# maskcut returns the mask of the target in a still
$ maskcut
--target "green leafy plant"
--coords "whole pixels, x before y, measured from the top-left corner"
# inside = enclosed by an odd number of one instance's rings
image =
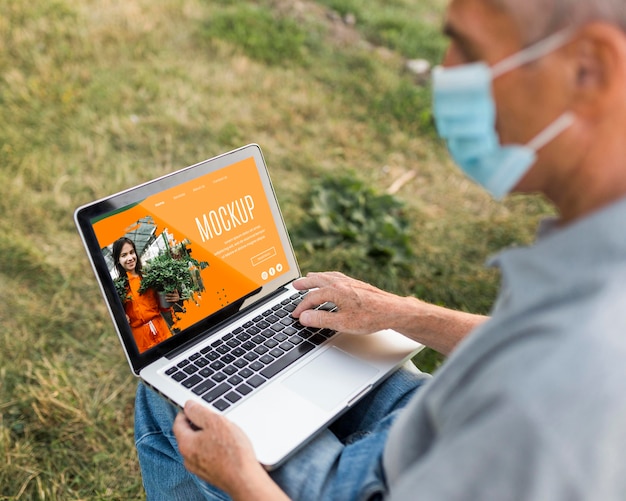
[[[309,197],[309,213],[311,218],[300,227],[298,237],[305,249],[310,252],[321,249],[325,250],[343,248],[357,249],[362,256],[378,266],[406,266],[413,255],[409,240],[410,224],[404,204],[393,196],[386,194],[380,194],[353,175],[348,175],[339,178],[328,176],[312,187]]]
[[[114,283],[115,289],[122,303],[132,299],[132,295],[130,294],[129,289],[128,280],[126,276],[122,277],[114,278]]]
[[[200,262],[190,256],[187,246],[187,240],[173,248],[167,247],[165,251],[146,263],[143,271],[139,293],[144,294],[149,288],[166,294],[178,291],[182,300],[192,299],[194,292],[202,292],[204,287],[198,271],[208,266],[208,262]]]

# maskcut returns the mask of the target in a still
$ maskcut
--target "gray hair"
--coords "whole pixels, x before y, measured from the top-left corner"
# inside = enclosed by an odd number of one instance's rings
[[[604,21],[617,26],[626,33],[626,2],[622,0],[486,0],[491,4],[508,12],[514,19],[519,28],[524,41],[528,44],[535,42],[560,29],[570,26],[578,27],[593,21]]]

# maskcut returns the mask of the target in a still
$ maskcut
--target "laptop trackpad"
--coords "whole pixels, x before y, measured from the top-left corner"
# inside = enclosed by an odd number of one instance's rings
[[[327,350],[291,375],[282,382],[291,390],[323,409],[329,411],[335,408],[342,402],[357,394],[379,370],[363,361],[355,358],[334,347]]]

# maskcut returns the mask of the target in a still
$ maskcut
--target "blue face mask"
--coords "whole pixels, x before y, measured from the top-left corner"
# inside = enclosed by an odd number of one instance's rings
[[[467,176],[486,189],[497,199],[502,198],[512,190],[536,161],[537,151],[554,139],[574,122],[574,114],[567,112],[563,114],[526,145],[501,145],[495,128],[496,108],[492,92],[492,81],[500,75],[544,56],[565,44],[571,37],[570,30],[557,33],[501,61],[493,67],[481,62],[446,68],[436,68],[433,73],[434,115],[439,135],[446,140],[448,148],[453,158]]]

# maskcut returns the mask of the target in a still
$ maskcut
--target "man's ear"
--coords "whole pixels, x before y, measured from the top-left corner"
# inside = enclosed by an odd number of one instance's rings
[[[583,27],[578,33],[570,53],[573,66],[571,75],[574,80],[574,95],[573,110],[577,115],[591,118],[608,110],[626,98],[626,33],[610,23],[594,22]]]

